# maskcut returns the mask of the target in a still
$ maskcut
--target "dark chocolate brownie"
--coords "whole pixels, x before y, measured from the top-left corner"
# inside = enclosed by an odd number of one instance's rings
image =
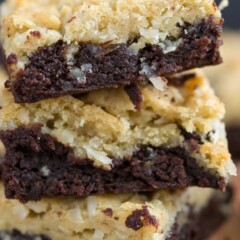
[[[190,152],[181,147],[176,147],[172,148],[141,145],[137,151],[131,156],[121,159],[113,159],[113,165],[110,171],[99,168],[93,166],[93,162],[89,159],[80,159],[75,156],[71,148],[60,143],[50,135],[41,133],[41,126],[32,126],[30,127],[20,127],[11,131],[4,131],[0,132],[0,137],[6,148],[6,154],[2,168],[2,179],[4,183],[6,196],[9,198],[16,198],[23,202],[31,200],[39,200],[43,197],[62,197],[68,195],[87,196],[91,194],[116,193],[150,191],[157,189],[169,189],[184,188],[190,186],[212,187],[213,188],[224,190],[225,186],[225,181],[222,177],[212,174],[198,165],[196,161],[191,155],[191,150],[196,148],[198,142],[195,135],[191,140],[189,135],[185,140],[189,145]]]
[[[132,214],[128,216],[125,222],[126,227],[129,228],[134,229],[132,230],[137,231],[143,227],[149,225],[150,225],[154,226],[157,230],[158,226],[158,222],[155,216],[152,216],[146,206],[142,206],[144,207],[142,209],[138,209],[132,212]]]
[[[43,99],[56,97],[64,95],[72,95],[84,93],[95,89],[106,88],[113,88],[130,85],[135,86],[151,77],[161,76],[166,77],[171,74],[183,71],[188,69],[210,65],[219,64],[222,60],[219,53],[219,48],[223,42],[220,39],[222,27],[222,23],[217,23],[212,15],[195,26],[187,24],[181,27],[181,43],[176,51],[164,54],[159,46],[148,44],[136,54],[131,51],[128,44],[108,45],[99,45],[88,43],[80,43],[78,52],[74,56],[73,62],[69,63],[65,57],[68,46],[65,42],[59,41],[55,44],[38,49],[33,55],[29,57],[29,62],[24,69],[19,71],[16,79],[11,79],[4,84],[12,91],[16,102],[35,102]],[[131,87],[127,92],[138,109],[140,106],[141,96]],[[7,59],[8,72],[11,73],[12,65],[17,63],[16,55],[12,54]],[[142,71],[144,69],[148,71]]]

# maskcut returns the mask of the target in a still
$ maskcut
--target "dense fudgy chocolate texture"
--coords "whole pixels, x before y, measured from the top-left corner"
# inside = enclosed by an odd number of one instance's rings
[[[56,97],[64,95],[71,95],[84,93],[95,89],[106,88],[115,88],[121,86],[135,85],[146,80],[149,75],[154,76],[165,76],[185,70],[198,67],[217,64],[222,61],[219,52],[219,46],[223,43],[220,39],[222,23],[216,23],[215,18],[212,16],[193,26],[186,23],[181,29],[180,37],[182,41],[176,51],[164,54],[158,45],[154,45],[148,44],[136,54],[130,50],[128,44],[108,45],[99,45],[88,43],[80,43],[78,52],[74,55],[74,60],[69,64],[65,58],[66,52],[68,45],[61,40],[52,45],[41,48],[29,57],[29,62],[24,69],[19,71],[17,78],[6,82],[6,87],[11,89],[16,102],[35,102],[43,99]],[[71,72],[71,68],[80,69],[85,66],[84,71],[85,77],[78,81]],[[7,65],[11,77],[12,64],[16,64],[13,59],[17,60],[15,55],[11,54],[7,59]],[[149,66],[150,71],[147,76],[140,74],[143,66]],[[130,98],[136,101],[136,94],[130,94]],[[139,101],[140,97],[138,95],[136,106],[139,106]],[[89,70],[89,64],[91,64],[91,68]]]
[[[232,197],[227,194],[229,193],[222,193],[222,197],[214,196],[210,201],[199,213],[194,212],[192,207],[187,217],[187,222],[184,226],[180,227],[176,222],[171,230],[171,235],[165,240],[205,240],[213,233],[224,223],[228,216],[228,212],[226,210]],[[39,240],[52,240],[46,236],[42,235],[38,236],[32,236],[23,234],[16,230],[12,232],[6,232],[0,231],[0,240],[6,240],[2,237],[7,234],[9,236],[8,240],[36,240],[36,237],[40,237]],[[137,216],[142,215],[149,217],[148,212],[141,212],[144,208],[141,210],[137,210],[132,212],[137,214]],[[150,216],[151,220],[150,221],[154,226],[158,226],[154,224],[156,224],[151,215]],[[135,221],[128,226],[131,228],[136,226]],[[112,217],[112,213],[111,215],[107,215],[107,217]],[[109,211],[111,212],[111,209],[107,209]],[[132,215],[128,216],[132,218]],[[138,229],[136,227],[136,232]],[[142,225],[142,222],[139,224]]]
[[[232,155],[233,159],[239,161],[240,157],[240,143],[239,145],[240,139],[240,126],[227,126],[226,130],[227,132],[227,137],[229,145],[229,150]]]
[[[155,147],[142,145],[139,148],[131,157],[127,157],[123,159],[113,159],[113,165],[112,169],[108,171],[95,167],[90,159],[80,159],[75,156],[71,148],[63,145],[49,135],[41,133],[41,126],[32,126],[31,128],[21,127],[11,131],[4,131],[0,132],[0,137],[6,148],[6,153],[2,168],[2,178],[5,188],[5,193],[8,198],[16,198],[23,202],[31,200],[39,200],[43,197],[80,196],[87,196],[92,194],[115,193],[150,191],[165,188],[169,189],[184,188],[192,185],[196,186],[217,188],[222,190],[226,187],[224,179],[205,170],[197,164],[196,160],[191,157],[191,153],[180,147],[170,148]],[[193,140],[194,146],[197,140]],[[44,166],[47,171],[43,171]]]

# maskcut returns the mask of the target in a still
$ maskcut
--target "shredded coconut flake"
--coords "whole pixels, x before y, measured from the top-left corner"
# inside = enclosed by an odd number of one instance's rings
[[[46,212],[48,208],[48,204],[42,201],[38,202],[33,202],[33,201],[28,203],[27,202],[26,207],[29,209],[34,212],[39,214],[42,213]]]
[[[84,64],[79,68],[75,67],[70,70],[71,73],[76,80],[77,78],[77,81],[83,84],[87,83],[86,82],[86,73],[90,73],[94,72],[92,70],[92,64]]]
[[[104,237],[104,232],[103,232],[99,230],[95,230],[94,235],[93,233],[93,238],[91,239],[96,240],[102,240]]]
[[[164,91],[166,89],[167,85],[167,81],[160,77],[153,77],[149,78],[149,79],[157,90]]]
[[[92,73],[92,64],[84,64],[81,66],[81,70],[84,72],[88,73]]]
[[[92,217],[96,214],[97,204],[95,197],[91,196],[87,198],[87,208],[89,217]]]
[[[111,165],[112,163],[112,159],[111,159],[104,154],[104,153],[96,151],[88,147],[86,149],[87,154],[89,158],[101,163],[104,165]]]
[[[79,48],[79,46],[77,45],[70,45],[67,50],[66,58],[69,64],[70,65],[74,59],[75,54],[78,52]]]
[[[15,215],[16,213],[19,217],[19,218],[23,220],[24,219],[28,216],[29,212],[29,210],[23,205],[16,205],[13,209]]]
[[[163,49],[163,53],[165,54],[176,51],[180,44],[181,44],[182,40],[180,39],[178,39],[178,40],[174,42],[169,40],[165,40],[164,42],[165,48]]]
[[[83,222],[83,220],[80,208],[79,207],[75,207],[77,208],[71,209],[68,211],[69,215],[73,221],[82,222]]]
[[[29,112],[27,110],[23,109],[19,110],[19,117],[22,121],[27,123],[28,121],[29,123]]]
[[[74,78],[77,79],[78,82],[85,83],[86,81],[86,79],[85,72],[80,69],[80,68],[75,67],[70,70],[70,71]]]
[[[42,175],[46,177],[50,175],[50,169],[46,166],[45,166],[41,168],[40,171],[42,174]]]
[[[141,65],[142,69],[139,73],[140,75],[144,75],[148,77],[153,77],[155,74],[154,69],[149,66],[149,65],[144,62],[143,61]]]

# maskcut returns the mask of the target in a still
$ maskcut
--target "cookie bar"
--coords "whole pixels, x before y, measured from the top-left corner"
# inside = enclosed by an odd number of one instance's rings
[[[149,80],[159,89],[164,89],[167,81],[165,77],[173,73],[179,72],[188,69],[221,63],[219,47],[222,43],[220,38],[222,22],[221,14],[213,0],[149,0],[136,1],[132,0],[105,0],[101,1],[95,0],[90,1],[66,0],[59,1],[33,0],[10,0],[3,4],[1,8],[3,23],[2,36],[7,59],[7,65],[10,76],[10,80],[5,83],[12,92],[17,103],[28,103],[58,96],[80,94],[96,89],[113,88],[125,86],[128,93],[136,89],[138,84]],[[138,103],[143,100],[139,96]]]
[[[224,115],[224,108],[222,104],[213,92],[204,76],[199,73],[192,73],[185,76],[175,76],[178,81],[178,86],[169,86],[165,92],[159,91],[149,84],[141,87],[144,99],[141,111],[137,111],[122,88],[107,90],[98,90],[78,97],[66,96],[54,99],[50,99],[30,104],[16,104],[8,91],[4,92],[3,108],[0,113],[0,137],[6,148],[2,177],[8,198],[16,198],[24,202],[31,200],[39,200],[43,197],[53,197],[70,195],[87,196],[93,194],[135,192],[166,188],[170,189],[183,188],[191,186],[211,187],[224,190],[230,175],[235,175],[236,169],[229,154],[222,119]]]
[[[211,68],[205,69],[217,94],[224,103],[227,111],[226,112],[225,120],[226,124],[230,151],[235,159],[240,159],[240,149],[239,145],[240,131],[240,113],[239,109],[240,97],[239,93],[240,91],[240,48],[239,50],[240,33],[234,32],[229,31],[229,32],[226,31],[224,35],[224,44],[222,48],[222,54],[224,57],[224,63],[216,68]],[[228,81],[226,85],[226,80]]]
[[[228,214],[228,205],[229,197],[223,193],[218,193],[209,189],[192,188],[182,191],[161,191],[149,194],[127,194],[113,195],[93,196],[85,198],[45,199],[39,202],[30,202],[24,205],[15,200],[9,200],[4,197],[3,190],[1,187],[0,204],[1,217],[0,222],[0,229],[4,230],[5,234],[15,227],[23,232],[31,235],[42,234],[42,239],[61,240],[69,239],[74,240],[104,239],[108,240],[117,239],[129,240],[137,239],[142,240],[147,239],[152,240],[156,239],[161,240],[201,240],[223,222]]]

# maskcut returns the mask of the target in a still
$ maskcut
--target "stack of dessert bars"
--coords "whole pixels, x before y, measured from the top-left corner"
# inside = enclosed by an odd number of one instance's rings
[[[6,57],[7,77],[1,75],[0,137],[4,146],[1,164],[0,209],[0,240],[37,239],[50,240],[204,240],[227,216],[230,197],[226,190],[229,177],[237,172],[229,154],[223,122],[224,106],[215,95],[204,75],[198,70],[190,69],[222,63],[220,55],[222,19],[220,12],[213,0],[6,0],[1,7],[1,38]]]

